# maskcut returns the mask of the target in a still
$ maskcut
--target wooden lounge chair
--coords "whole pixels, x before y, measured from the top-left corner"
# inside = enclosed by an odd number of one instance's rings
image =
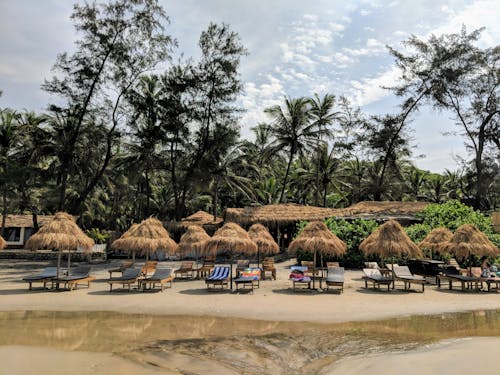
[[[297,284],[306,286],[308,288],[306,289],[311,289],[311,284],[312,280],[310,276],[309,277],[307,273],[308,271],[308,267],[302,266],[292,266],[291,269],[291,275],[290,273],[289,278],[293,283],[292,287],[294,292],[295,292]]]
[[[111,278],[108,281],[108,282],[110,286],[110,291],[112,291],[113,284],[122,284],[122,287],[128,286],[129,293],[131,289],[131,285],[138,283],[138,280],[141,275],[142,271],[142,268],[129,268],[124,271],[121,277],[117,277]]]
[[[342,294],[344,284],[345,276],[344,278],[345,271],[343,267],[328,267],[327,270],[327,276],[325,281],[326,285],[326,290],[329,290],[330,285],[331,286],[340,286],[340,291]]]
[[[456,259],[452,258],[449,258],[446,264],[453,267],[459,272],[457,273],[466,276],[467,274],[467,269],[461,268],[459,264]]]
[[[157,265],[158,262],[156,261],[147,261],[143,266],[141,270],[141,275],[145,277],[146,277],[150,274],[152,274],[155,272]]]
[[[483,286],[482,284],[485,283],[487,287],[487,291],[490,292],[493,288],[493,290],[498,291],[500,287],[500,277],[498,277],[494,274],[492,272],[491,276],[487,277],[482,276],[482,271],[481,267],[471,267],[470,270],[470,276],[479,278],[481,282],[481,290]],[[491,285],[495,285],[494,289]]]
[[[88,288],[90,287],[90,282],[96,279],[90,275],[91,266],[79,266],[74,268],[70,269],[69,274],[66,276],[55,278],[54,281],[59,289],[59,284],[63,284],[63,288],[67,289],[72,290],[77,288],[78,284],[86,283]]]
[[[313,276],[314,262],[312,261],[301,261],[301,266],[307,267],[307,271],[306,275],[311,277],[314,276],[318,276],[320,272],[318,266],[315,270]]]
[[[390,289],[390,287],[393,282],[393,278],[384,276],[381,274],[380,270],[376,269],[369,268],[365,268],[364,270],[363,268],[363,274],[364,272],[363,278],[365,282],[365,288],[368,288],[368,283],[369,281],[373,283],[373,289],[376,286],[380,288],[380,285],[387,285],[388,292]]]
[[[144,291],[149,283],[149,289],[154,289],[157,283],[159,284],[163,293],[165,285],[168,284],[168,287],[171,288],[174,277],[173,273],[171,268],[157,268],[152,276],[145,278],[140,280],[140,286]]]
[[[326,262],[326,267],[329,268],[336,267],[340,267],[340,266],[339,262]]]
[[[112,277],[113,272],[114,273],[118,273],[122,274],[124,270],[133,266],[135,262],[131,261],[124,261],[122,262],[121,262],[120,266],[116,268],[108,270],[109,274],[110,274],[109,277]]]
[[[194,262],[192,261],[184,261],[183,263],[182,261],[180,268],[174,271],[175,277],[182,277],[193,278],[193,272],[195,271],[194,266]]]
[[[410,289],[412,283],[416,284],[420,284],[422,287],[422,292],[424,292],[425,288],[426,281],[425,277],[420,276],[412,274],[407,266],[399,266],[393,268],[394,276],[394,281],[403,281],[404,285],[404,289],[405,291]]]
[[[236,271],[236,275],[239,275],[243,271],[249,268],[250,268],[250,260],[237,260]]]
[[[449,283],[449,289],[452,290],[453,288],[453,282],[461,282],[461,290],[463,291],[466,289],[472,289],[474,286],[476,290],[479,290],[482,285],[482,281],[481,278],[470,276],[465,276],[459,273],[460,271],[453,267],[449,267],[444,269],[441,275],[439,275],[437,279],[438,283],[438,288],[440,288],[443,281]]]
[[[205,277],[208,275],[210,275],[215,266],[215,258],[213,257],[206,257],[203,262],[202,266],[197,270],[197,278]]]
[[[238,286],[242,285],[243,287],[250,286],[253,294],[254,287],[259,288],[260,286],[261,270],[258,268],[247,268],[240,272],[239,277],[233,280],[235,284],[237,290],[238,290]]]
[[[231,276],[231,271],[229,267],[227,267],[217,266],[216,268],[215,266],[209,277],[205,279],[206,285],[207,285],[207,289],[210,289],[210,285],[212,285],[214,289],[217,285],[221,286],[221,289],[228,286],[228,283]]]
[[[57,267],[47,267],[39,274],[25,277],[25,278],[21,279],[29,284],[29,289],[27,290],[32,290],[32,284],[35,283],[43,283],[43,288],[46,289],[47,287],[47,283],[49,283],[53,284],[53,279],[55,279],[57,275]]]
[[[275,266],[274,259],[273,257],[265,257],[263,261],[262,267],[263,271],[262,276],[263,281],[266,277],[266,272],[271,272],[272,279],[275,280],[276,280],[276,270]]]
[[[380,269],[380,268],[377,262],[364,262],[365,268],[367,268]]]

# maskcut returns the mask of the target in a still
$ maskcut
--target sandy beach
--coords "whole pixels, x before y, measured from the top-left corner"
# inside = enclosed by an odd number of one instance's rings
[[[146,292],[119,290],[111,293],[105,280],[109,277],[107,270],[117,265],[117,261],[93,265],[93,275],[97,277],[88,289],[84,286],[74,291],[52,291],[39,288],[29,291],[22,279],[26,275],[35,274],[46,265],[42,262],[0,261],[0,310],[5,321],[14,318],[18,321],[2,331],[3,338],[0,348],[0,360],[6,373],[31,374],[30,362],[36,363],[40,373],[121,374],[137,372],[148,374],[197,374],[208,373],[231,374],[357,374],[369,371],[373,373],[440,373],[452,367],[456,374],[470,373],[471,369],[488,371],[496,359],[492,352],[500,343],[499,337],[460,339],[469,336],[489,335],[489,314],[485,310],[500,309],[500,295],[496,292],[462,292],[429,285],[423,294],[418,286],[412,291],[365,289],[360,270],[347,270],[344,293],[331,292],[292,291],[288,275],[292,261],[277,264],[277,280],[264,280],[254,292],[206,291],[204,280],[175,280],[172,288],[161,292]],[[440,336],[440,318],[433,317],[434,334],[421,336],[414,324],[428,324],[414,321],[401,324],[401,318],[461,311],[475,311],[473,319],[482,321],[481,331],[474,331],[477,323],[469,324],[468,329],[452,331]],[[389,331],[368,322],[395,317],[398,321]],[[397,330],[404,325],[411,328],[411,337]],[[164,262],[176,269],[181,262]],[[65,314],[63,321],[50,312]],[[425,360],[427,368],[414,365]],[[305,336],[297,342],[294,335]],[[32,336],[28,340],[18,335],[25,335]],[[28,364],[22,358],[32,358]],[[479,361],[470,358],[490,358]],[[100,329],[107,326],[108,334]]]

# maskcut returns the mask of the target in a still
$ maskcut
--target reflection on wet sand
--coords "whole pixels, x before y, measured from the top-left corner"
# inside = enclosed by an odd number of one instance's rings
[[[112,352],[141,363],[169,369],[174,363],[192,374],[207,368],[224,373],[267,374],[314,374],[327,367],[340,358],[353,355],[412,349],[422,344],[453,337],[488,336],[500,336],[500,310],[493,310],[423,316],[413,316],[379,321],[332,324],[289,322],[276,322],[230,318],[198,316],[164,316],[124,314],[109,312],[46,312],[40,311],[0,312],[0,345],[38,346],[73,351]]]

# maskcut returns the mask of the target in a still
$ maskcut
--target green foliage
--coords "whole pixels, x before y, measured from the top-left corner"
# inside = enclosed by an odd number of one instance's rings
[[[92,229],[86,231],[86,234],[94,240],[96,244],[106,244],[110,237],[110,235],[109,231],[101,230],[97,228],[90,228]]]
[[[412,225],[405,228],[404,227],[405,231],[413,242],[417,243],[423,240],[427,235],[433,228],[426,224],[421,223],[417,223]]]

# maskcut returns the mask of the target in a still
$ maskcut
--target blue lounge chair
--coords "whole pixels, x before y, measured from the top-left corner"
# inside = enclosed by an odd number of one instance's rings
[[[212,284],[215,289],[215,286],[220,285],[222,289],[226,286],[227,286],[231,275],[230,274],[231,272],[229,267],[225,267],[217,266],[212,271],[208,278],[205,279],[206,285],[207,285],[207,289],[210,289],[210,284],[211,286]]]
[[[149,283],[150,289],[154,289],[157,283],[159,284],[163,293],[164,285],[168,283],[168,287],[172,287],[172,281],[174,280],[174,276],[172,268],[157,268],[152,276],[140,280],[140,285],[144,291],[146,287]]]
[[[138,280],[141,275],[143,269],[139,268],[129,268],[125,270],[124,269],[122,276],[120,277],[113,277],[108,279],[108,282],[110,286],[110,293],[112,290],[113,284],[118,283],[118,284],[122,284],[122,287],[128,286],[128,289],[130,293],[132,283],[133,284],[138,283]]]
[[[363,277],[365,284],[365,288],[368,288],[368,283],[369,281],[373,283],[373,288],[377,287],[380,288],[380,285],[387,285],[388,292],[390,289],[390,287],[393,282],[393,278],[391,277],[382,276],[382,275],[379,269],[376,269],[366,268],[364,269],[363,270]]]
[[[33,283],[38,282],[43,283],[43,288],[46,289],[48,281],[49,283],[50,281],[53,285],[53,281],[57,276],[57,267],[47,267],[39,274],[30,276],[23,278],[23,281],[29,283],[29,290],[32,290],[32,285]]]
[[[67,289],[72,290],[77,288],[78,284],[85,283],[87,284],[87,287],[90,287],[90,282],[96,279],[94,277],[90,276],[91,266],[79,266],[74,268],[70,269],[69,274],[66,276],[59,277],[54,279],[53,282],[57,284],[58,289],[60,284],[64,284],[64,288]]]

